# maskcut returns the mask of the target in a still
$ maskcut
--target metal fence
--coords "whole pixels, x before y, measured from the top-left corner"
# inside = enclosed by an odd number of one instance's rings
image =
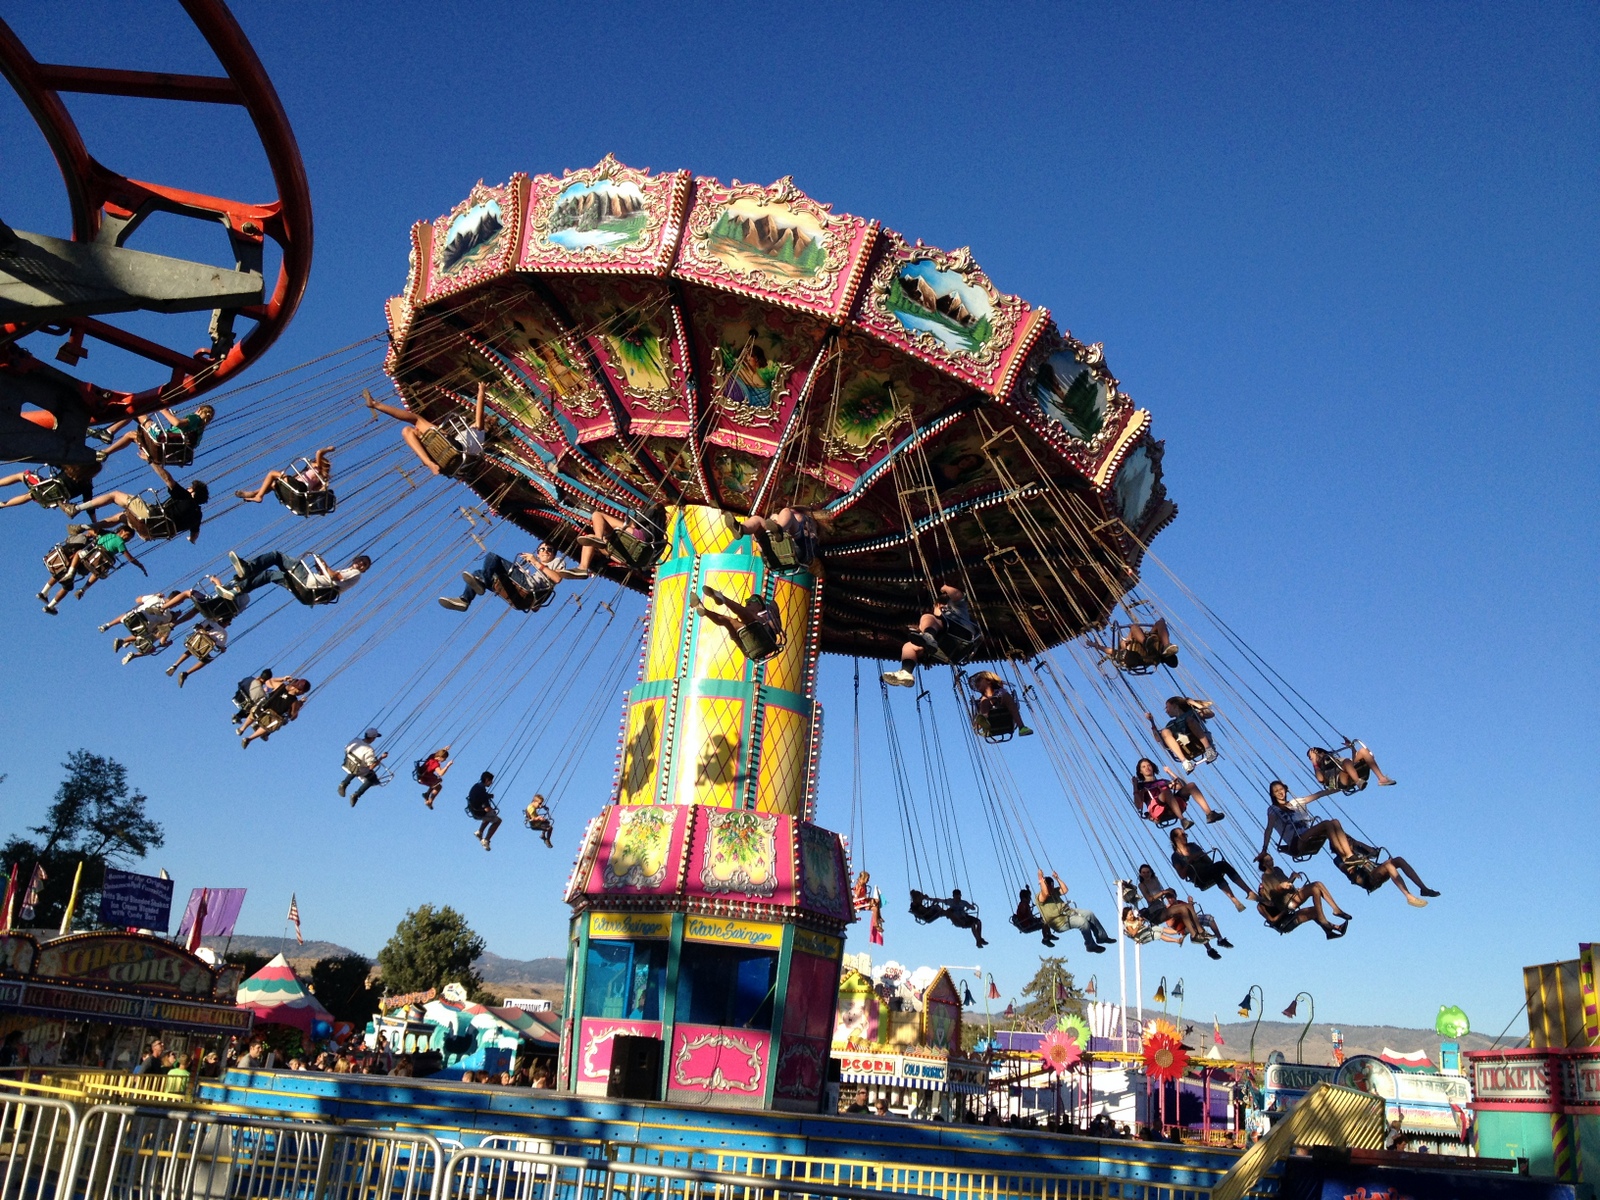
[[[72,1104],[58,1099],[0,1093],[0,1194],[0,1200],[55,1200],[60,1193],[61,1182],[70,1172],[79,1131],[79,1113]]]
[[[873,1161],[544,1139],[497,1135],[476,1146],[446,1148],[435,1136],[368,1125],[270,1118],[138,1105],[80,1105],[63,1099],[0,1093],[0,1200],[778,1200],[789,1197],[891,1198],[937,1197],[943,1200],[1209,1200],[1208,1192],[1094,1176],[968,1170]]]

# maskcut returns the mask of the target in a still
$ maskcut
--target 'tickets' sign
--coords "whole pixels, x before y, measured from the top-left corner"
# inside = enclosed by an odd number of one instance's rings
[[[204,962],[177,947],[155,940],[131,935],[92,933],[63,938],[40,947],[35,975],[94,984],[106,984],[142,991],[152,991],[193,998],[209,998],[213,989],[214,973]]]
[[[1516,1101],[1545,1102],[1551,1099],[1549,1068],[1546,1059],[1525,1060],[1510,1059],[1495,1061],[1472,1061],[1473,1093],[1479,1102],[1499,1102]]]

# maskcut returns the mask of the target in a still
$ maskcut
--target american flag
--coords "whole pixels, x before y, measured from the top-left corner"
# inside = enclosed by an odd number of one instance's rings
[[[293,924],[298,944],[303,945],[304,941],[301,930],[300,915],[297,903],[296,895],[292,893],[287,915],[287,920]]]

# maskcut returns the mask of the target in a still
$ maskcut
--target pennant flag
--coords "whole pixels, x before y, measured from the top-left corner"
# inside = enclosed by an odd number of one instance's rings
[[[990,1000],[997,1000],[1002,996],[991,976],[988,986],[987,998]]]
[[[1214,1013],[1213,1030],[1213,1041],[1216,1046],[1221,1046],[1225,1044],[1220,1028],[1220,1023]]]
[[[201,889],[201,893],[196,907],[186,947],[192,953],[196,952],[201,946],[208,908],[209,889]]]
[[[34,920],[36,907],[39,903],[41,890],[48,878],[42,864],[36,864],[33,871],[27,888],[22,898],[20,915],[21,921],[30,922]]]
[[[17,895],[18,873],[19,865],[14,863],[9,874],[4,900],[3,910],[0,910],[0,918],[4,923],[4,928],[10,929],[13,922],[14,905]]]
[[[287,918],[294,925],[297,943],[303,946],[304,942],[301,929],[300,916],[297,904],[296,894],[292,893]]]

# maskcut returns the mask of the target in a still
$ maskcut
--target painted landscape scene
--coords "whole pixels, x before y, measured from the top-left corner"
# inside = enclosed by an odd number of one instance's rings
[[[497,200],[488,199],[470,208],[455,218],[448,228],[440,260],[440,275],[448,275],[484,260],[494,252],[503,230],[502,210]]]
[[[1040,367],[1034,382],[1034,395],[1043,412],[1065,425],[1083,440],[1092,440],[1104,426],[1106,403],[1106,388],[1085,363],[1079,362],[1071,351],[1063,349],[1051,355]]]
[[[643,192],[636,183],[599,180],[592,183],[575,182],[563,189],[553,204],[548,223],[548,241],[565,249],[616,248],[634,244],[642,238],[648,219]]]
[[[828,259],[822,222],[809,214],[796,211],[786,204],[763,204],[753,198],[741,198],[728,205],[721,213],[706,237],[707,252],[734,269],[742,271],[762,270],[790,280],[804,280],[816,276]]]
[[[905,264],[892,279],[886,300],[887,306],[903,327],[910,331],[930,334],[949,350],[974,354],[980,352],[993,335],[993,307],[987,294],[969,283],[959,273],[938,268],[931,260],[919,259]]]

